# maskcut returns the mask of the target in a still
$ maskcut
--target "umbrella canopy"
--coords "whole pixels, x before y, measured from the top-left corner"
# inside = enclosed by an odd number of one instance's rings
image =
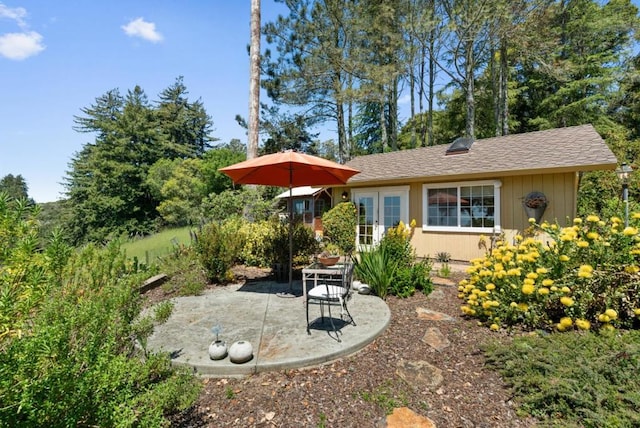
[[[284,187],[315,186],[323,186],[345,184],[349,178],[361,171],[318,157],[289,150],[282,152],[266,155],[251,159],[220,169],[224,173],[230,177],[237,184],[255,184]]]
[[[227,175],[237,184],[250,184],[289,187],[289,207],[290,211],[289,226],[289,292],[292,288],[292,216],[292,188],[302,186],[325,186],[345,184],[349,178],[361,171],[319,157],[288,150],[287,151],[266,155],[251,159],[220,169],[220,171]]]

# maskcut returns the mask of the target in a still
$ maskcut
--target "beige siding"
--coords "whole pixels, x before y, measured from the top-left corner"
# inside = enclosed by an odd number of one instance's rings
[[[563,173],[511,176],[498,178],[502,184],[500,189],[501,211],[501,222],[502,230],[507,240],[512,240],[515,235],[522,232],[528,225],[528,219],[522,205],[523,198],[530,192],[535,191],[543,192],[549,200],[549,204],[543,216],[543,221],[555,222],[556,218],[561,225],[565,225],[567,218],[571,220],[576,214],[576,196],[577,182],[576,173],[572,172]],[[421,229],[423,211],[422,194],[422,187],[425,181],[409,183],[409,220],[415,219],[417,224],[411,241],[419,257],[430,257],[435,258],[439,252],[448,252],[454,260],[462,260],[466,261],[485,255],[485,249],[479,247],[481,233],[453,232],[426,232]],[[346,189],[351,197],[352,188],[336,187],[333,190],[334,201],[341,200],[340,195]],[[490,240],[491,236],[485,235],[485,239]]]

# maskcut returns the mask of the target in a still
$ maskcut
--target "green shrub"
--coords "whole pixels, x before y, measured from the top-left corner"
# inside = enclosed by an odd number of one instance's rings
[[[322,221],[324,232],[324,237],[334,244],[338,246],[343,254],[352,254],[355,250],[357,219],[357,211],[354,203],[350,202],[342,202],[337,205],[323,214]]]
[[[242,225],[239,230],[243,240],[244,244],[240,254],[240,258],[247,266],[270,267],[272,263],[273,257],[271,243],[274,234],[273,221],[262,220],[262,221],[253,222],[243,221]]]
[[[488,365],[500,372],[504,379],[517,393],[516,400],[521,410],[539,419],[541,426],[584,427],[640,427],[640,394],[640,378],[638,371],[640,364],[640,331],[622,331],[613,333],[590,333],[564,335],[548,334],[519,336],[507,344],[492,343],[484,347]]]
[[[45,298],[32,302],[30,309],[18,315],[24,322],[20,325],[27,326],[20,335],[5,335],[1,343],[0,362],[0,422],[17,426],[154,426],[168,425],[164,415],[189,407],[199,395],[200,382],[185,371],[173,369],[168,356],[150,354],[143,358],[136,357],[139,352],[138,344],[142,344],[151,330],[149,320],[145,318],[138,320],[141,307],[140,285],[148,274],[136,272],[115,243],[105,249],[89,246],[73,254],[53,280],[46,264],[41,265],[42,290],[46,293]],[[21,260],[3,261],[2,268],[6,275],[20,266],[14,263],[29,263],[26,252]],[[6,276],[0,276],[0,286],[5,291],[10,284]],[[36,262],[42,253],[34,249],[32,256]],[[14,284],[23,280],[15,277],[10,279]],[[8,231],[0,227],[0,235]]]
[[[318,252],[318,243],[315,238],[313,231],[300,221],[296,220],[292,226],[292,243],[293,265],[304,265],[308,264],[312,256]],[[289,264],[289,223],[274,218],[270,223],[273,230],[272,238],[269,244],[268,254],[272,256],[271,263]]]
[[[266,220],[274,210],[274,204],[272,199],[265,199],[260,190],[249,188],[244,188],[240,190],[226,190],[218,194],[213,193],[206,198],[202,203],[201,207],[202,217],[210,221],[222,222],[231,217],[245,217],[253,221],[257,221]]]
[[[231,268],[239,257],[242,246],[241,235],[232,228],[226,228],[215,223],[210,223],[204,226],[198,237],[197,245],[200,261],[205,271],[205,274],[208,280],[214,283],[223,283],[233,279]]]
[[[368,285],[373,293],[383,299],[387,296],[391,285],[396,275],[398,264],[385,249],[381,247],[377,247],[367,251],[363,251],[359,253],[359,257],[354,259],[354,273],[357,278]]]
[[[532,225],[534,231],[548,235],[545,240],[519,236],[515,245],[497,241],[495,248],[483,258],[474,260],[468,271],[470,278],[459,284],[460,297],[467,302],[461,308],[465,314],[479,318],[494,330],[504,326],[519,325],[527,329],[540,329],[553,330],[634,328],[639,326],[640,306],[640,266],[640,236],[638,230],[640,214],[633,214],[630,227],[625,228],[620,218],[615,217],[606,222],[594,215],[574,219],[573,224],[566,227],[553,224]]]

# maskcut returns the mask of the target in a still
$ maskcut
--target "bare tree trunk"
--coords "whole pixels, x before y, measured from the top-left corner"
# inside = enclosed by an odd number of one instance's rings
[[[385,152],[388,146],[388,138],[386,122],[385,113],[385,104],[383,100],[380,104],[380,114],[379,119],[380,123],[381,137],[382,152]],[[384,93],[384,90],[381,92]]]
[[[508,119],[509,115],[508,96],[508,77],[507,44],[506,40],[503,39],[500,47],[500,75],[501,77],[500,98],[502,106],[501,111],[501,115],[502,135],[509,135],[509,128]]]
[[[466,42],[465,53],[466,58],[465,63],[465,75],[466,85],[465,89],[466,93],[466,113],[467,111],[465,136],[469,138],[475,138],[475,99],[474,94],[475,88],[474,83],[474,73],[473,66],[474,62],[473,53],[473,42]]]
[[[398,77],[394,77],[390,90],[388,99],[389,111],[390,144],[391,149],[395,151],[398,150],[398,143],[397,145],[398,137]]]
[[[251,0],[250,43],[250,81],[248,133],[247,156],[247,160],[258,156],[259,118],[260,75],[260,25],[261,21],[260,10],[260,0]]]
[[[339,101],[336,105],[336,110],[338,130],[338,159],[339,163],[344,163],[348,160],[346,136],[345,124],[344,105]]]

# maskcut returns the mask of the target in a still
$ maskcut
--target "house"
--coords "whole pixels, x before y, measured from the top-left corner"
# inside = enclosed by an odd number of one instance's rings
[[[530,217],[539,216],[539,221],[558,221],[562,224],[575,217],[577,210],[577,195],[581,174],[587,171],[616,169],[617,160],[602,138],[591,125],[577,126],[477,140],[459,139],[450,145],[442,145],[356,157],[346,164],[362,171],[349,180],[346,186],[332,188],[333,200],[339,200],[341,195],[345,195],[356,204],[358,211],[357,243],[360,247],[377,244],[386,230],[402,221],[407,225],[414,219],[417,224],[411,239],[418,256],[435,258],[438,253],[449,253],[454,260],[469,260],[484,255],[485,249],[479,245],[482,234],[488,239],[503,234],[508,241],[526,228]]]
[[[293,214],[297,217],[301,217],[305,225],[313,229],[317,236],[322,234],[322,214],[332,206],[332,196],[328,189],[306,186],[291,188],[291,195],[288,189],[275,197],[285,201],[285,205],[290,197],[293,202]],[[291,211],[287,208],[286,212]]]

